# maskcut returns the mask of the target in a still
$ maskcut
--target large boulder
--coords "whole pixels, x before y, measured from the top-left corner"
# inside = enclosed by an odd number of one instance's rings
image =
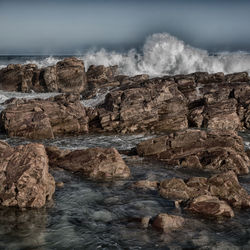
[[[222,172],[229,170],[233,170],[238,174],[248,174],[250,162],[248,157],[244,151],[244,146],[242,138],[232,131],[225,131],[217,130],[211,131],[193,130],[189,129],[184,131],[180,131],[156,138],[146,140],[137,145],[137,151],[139,155],[158,159],[172,165],[178,165],[183,167],[205,169]]]
[[[31,144],[18,146],[13,148],[1,141],[0,158],[0,205],[5,206],[16,206],[22,208],[26,207],[37,208],[43,207],[48,199],[50,201],[55,190],[55,182],[53,178],[49,173],[48,158],[44,146],[40,144]]]
[[[53,167],[60,167],[73,172],[79,173],[89,178],[95,179],[99,179],[108,180],[114,178],[126,178],[130,176],[130,171],[128,167],[123,160],[121,156],[115,148],[92,148],[80,150],[76,150],[71,152],[60,150],[55,147],[48,147],[47,151],[49,158],[50,165]]]
[[[16,136],[34,139],[40,139],[53,138],[56,136],[84,133],[88,133],[88,118],[85,109],[79,100],[79,96],[70,94],[68,95],[61,95],[44,100],[40,99],[26,100],[13,100],[1,114],[1,125],[4,130],[9,136],[14,137]]]

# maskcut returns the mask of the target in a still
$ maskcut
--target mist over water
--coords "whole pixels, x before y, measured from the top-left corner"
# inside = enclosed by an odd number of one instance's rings
[[[245,71],[250,72],[250,54],[243,52],[226,52],[210,55],[208,51],[193,47],[173,36],[167,33],[156,33],[147,38],[140,52],[135,49],[131,49],[126,53],[122,53],[114,51],[109,51],[105,49],[97,50],[90,50],[80,56],[78,53],[77,57],[84,60],[86,71],[90,65],[102,65],[106,66],[117,65],[119,66],[119,73],[129,75],[144,74],[148,74],[151,76],[156,76],[182,74],[186,74],[201,71],[205,71],[211,73],[219,72],[230,73]],[[50,56],[46,58],[40,59],[35,58],[23,61],[22,63],[34,63],[41,67],[53,65],[63,58]],[[7,63],[1,63],[0,68],[7,66]]]

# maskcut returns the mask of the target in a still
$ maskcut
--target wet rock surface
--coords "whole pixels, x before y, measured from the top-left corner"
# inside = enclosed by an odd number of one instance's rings
[[[84,176],[94,179],[108,180],[114,178],[128,178],[130,175],[130,171],[128,167],[123,160],[118,152],[115,148],[92,148],[80,150],[69,152],[62,151],[57,148],[53,147],[48,147],[47,151],[50,161],[51,166],[63,168],[70,171],[82,174]]]
[[[227,131],[215,130],[211,131],[193,130],[187,129],[189,130],[180,131],[164,136],[150,139],[140,143],[137,147],[137,151],[139,155],[158,159],[172,165],[178,165],[184,167],[191,168],[206,169],[216,171],[234,170],[238,174],[247,174],[249,171],[249,159],[244,150],[244,146],[242,138],[232,131]]]
[[[44,206],[46,202],[52,199],[52,196],[55,190],[55,182],[53,177],[49,173],[48,158],[44,146],[40,144],[29,144],[27,145],[23,145],[13,148],[5,144],[5,148],[1,147],[0,158],[0,205],[5,206],[13,206],[21,208],[27,207],[34,208],[39,208]]]

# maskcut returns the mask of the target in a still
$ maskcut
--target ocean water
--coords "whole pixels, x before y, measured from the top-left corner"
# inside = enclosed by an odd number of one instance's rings
[[[167,33],[159,33],[151,35],[147,38],[142,46],[140,51],[132,48],[124,54],[116,51],[109,51],[105,49],[98,50],[90,49],[82,53],[78,52],[74,55],[80,59],[84,60],[86,71],[90,65],[106,65],[104,66],[119,65],[119,73],[129,75],[144,74],[148,74],[151,76],[156,76],[193,73],[199,71],[205,71],[211,73],[221,72],[230,73],[245,71],[250,72],[250,53],[241,51],[235,52],[227,52],[225,51],[212,54],[207,51],[192,47],[175,37]],[[70,56],[68,55],[55,56],[52,55],[48,56],[0,56],[0,69],[11,63],[20,63],[24,64],[31,63],[35,63],[40,67],[52,65],[63,58]]]
[[[134,249],[250,249],[250,210],[235,211],[234,219],[225,219],[218,221],[204,219],[175,208],[173,201],[161,198],[155,191],[145,191],[131,188],[133,182],[143,179],[158,180],[175,177],[186,178],[193,176],[206,176],[205,172],[199,172],[170,167],[160,162],[136,157],[132,158],[122,155],[131,170],[131,177],[126,180],[115,180],[111,182],[92,181],[64,170],[50,170],[57,183],[63,181],[64,188],[57,188],[52,202],[42,209],[29,209],[21,210],[14,208],[6,208],[0,207],[0,249],[14,250],[29,249],[45,250],[64,249]],[[230,73],[241,71],[250,71],[250,55],[242,52],[211,55],[206,51],[190,47],[169,34],[155,34],[146,40],[142,50],[138,52],[133,49],[125,53],[111,52],[103,49],[99,51],[89,51],[82,55],[77,54],[78,58],[84,59],[86,70],[90,64],[118,65],[120,73],[132,75],[143,73],[147,73],[152,76],[169,74],[190,73],[196,71],[221,72]],[[95,135],[91,134],[74,137],[57,138],[53,140],[37,141],[49,145],[55,145],[63,149],[81,149],[93,147],[115,147],[120,150],[130,149],[140,142],[151,137],[142,134],[134,135]],[[187,224],[179,231],[163,234],[151,228],[141,229],[138,219],[145,216],[156,216],[159,212],[181,215],[187,219]],[[66,56],[0,56],[0,64],[2,68],[11,63],[35,63],[40,67],[52,65]],[[47,98],[58,93],[20,93],[0,91],[0,110],[5,108],[1,103],[12,97],[23,98]],[[95,106],[102,102],[107,92],[100,92],[95,98],[82,101],[84,105],[91,107]],[[2,133],[0,139],[6,141],[13,146],[34,141],[17,138],[9,138]],[[248,174],[239,179],[242,185],[250,192],[250,178]],[[239,133],[243,137],[246,148],[250,148],[250,132]]]

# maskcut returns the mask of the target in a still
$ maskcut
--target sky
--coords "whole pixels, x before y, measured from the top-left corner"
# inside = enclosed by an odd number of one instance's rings
[[[250,51],[250,0],[146,0],[22,0],[0,0],[0,54],[73,54],[80,53],[91,48],[105,48],[109,50],[125,51],[132,48],[141,49],[147,36],[156,33],[166,32],[195,47],[208,50],[210,52],[233,51]]]

